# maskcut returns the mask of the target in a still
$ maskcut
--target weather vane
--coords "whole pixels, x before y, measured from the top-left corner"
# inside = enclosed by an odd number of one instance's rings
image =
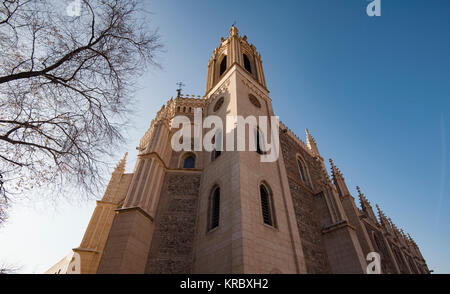
[[[175,84],[178,86],[177,90],[176,90],[178,94],[177,97],[181,97],[181,94],[182,88],[186,85],[181,82],[179,82]]]

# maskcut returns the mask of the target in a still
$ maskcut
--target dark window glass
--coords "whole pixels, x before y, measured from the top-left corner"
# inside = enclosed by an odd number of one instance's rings
[[[216,144],[216,150],[215,148],[212,152],[211,159],[211,161],[213,161],[221,155],[222,151],[218,150],[217,149],[217,148],[221,149],[220,142],[221,141],[217,141],[217,144],[216,141],[216,136],[214,136],[211,143]],[[221,140],[221,132],[219,132],[217,136],[218,136],[218,140],[220,140]]]
[[[190,169],[196,168],[195,167],[195,158],[193,156],[189,156],[185,158],[183,168]]]
[[[302,163],[299,159],[298,161],[298,165],[300,173],[300,174],[302,181],[306,182],[306,177],[304,168]]]
[[[309,186],[311,186],[306,167],[304,165],[301,160],[298,159],[298,166],[301,178],[301,180]]]
[[[211,202],[210,221],[210,225],[209,230],[213,229],[219,226],[220,212],[220,188],[216,188],[213,193],[212,197],[211,198]]]
[[[227,56],[224,56],[224,57],[221,62],[220,67],[220,75],[218,76],[222,76],[225,71],[226,71],[227,67]]]
[[[218,158],[221,154],[223,152],[216,150],[214,150],[214,159]]]
[[[262,146],[261,143],[262,145],[261,139],[262,135],[260,131],[257,128],[256,132],[255,137],[256,135],[256,143],[257,153],[261,155],[264,154],[264,153],[261,147]]]
[[[250,61],[247,55],[244,54],[243,58],[244,60],[244,66],[246,70],[250,73],[252,73]]]

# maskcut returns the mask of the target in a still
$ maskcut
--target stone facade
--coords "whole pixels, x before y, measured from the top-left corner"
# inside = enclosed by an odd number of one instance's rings
[[[138,158],[133,173],[125,174],[125,157],[117,166],[102,200],[98,202],[80,247],[73,250],[81,255],[81,273],[146,273],[150,274],[211,273],[306,273],[317,274],[340,273],[365,273],[367,265],[366,257],[371,251],[380,253],[383,273],[429,273],[426,263],[413,239],[395,226],[377,205],[378,217],[359,187],[360,208],[355,202],[340,171],[331,160],[331,178],[328,172],[315,140],[307,129],[306,144],[283,124],[279,126],[281,155],[277,161],[268,163],[261,162],[259,153],[254,151],[224,151],[218,155],[214,152],[204,151],[175,152],[171,147],[171,140],[178,127],[172,125],[174,116],[183,115],[194,125],[194,109],[202,109],[203,118],[212,114],[226,120],[226,116],[274,116],[272,102],[267,89],[261,58],[254,45],[249,44],[246,36],[239,36],[237,28],[233,26],[228,37],[221,40],[208,64],[206,92],[203,97],[178,95],[161,108],[140,142]],[[225,145],[235,130],[228,126],[222,139]],[[221,192],[218,207],[212,204],[213,195],[217,189]],[[269,201],[263,203],[261,187],[265,187]],[[193,165],[186,167],[184,162],[189,158],[194,160]],[[212,215],[216,215],[217,224],[211,227]],[[269,209],[271,221],[266,221]]]
[[[167,173],[161,194],[161,200],[159,205],[155,222],[156,228],[146,268],[146,272],[151,274],[166,273],[176,274],[181,273],[191,273],[191,267],[193,260],[193,251],[198,197],[200,182],[200,175],[189,175],[173,173]]]

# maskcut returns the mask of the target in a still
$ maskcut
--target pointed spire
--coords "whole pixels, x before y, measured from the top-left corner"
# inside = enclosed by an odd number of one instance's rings
[[[413,239],[409,233],[407,235],[410,242],[414,247],[418,248],[418,246],[414,239]]]
[[[399,235],[400,233],[400,232],[398,228],[394,222],[389,218],[389,223],[390,221],[391,226],[396,234]]]
[[[387,219],[391,227],[394,232],[399,230],[397,228],[396,226],[393,222],[391,218],[388,217]]]
[[[408,238],[406,234],[403,229],[400,229],[400,235],[407,246],[408,245],[410,244],[410,243]]]
[[[337,189],[340,196],[343,197],[347,196],[351,196],[344,178],[342,172],[335,165],[332,159],[330,157],[329,161],[331,166],[331,171],[333,179],[334,184]]]
[[[115,169],[115,172],[119,172],[123,173],[125,172],[127,156],[128,156],[128,152],[126,152],[123,158],[120,160]]]
[[[394,229],[394,225],[391,218],[388,217],[387,220],[392,229]]]
[[[376,204],[376,206],[380,220],[381,221],[383,222],[386,218],[385,214],[383,212],[380,208],[378,204]]]
[[[315,155],[319,155],[320,156],[319,150],[318,149],[317,144],[314,138],[310,133],[308,129],[306,129],[305,132],[306,132],[307,142],[307,146]]]
[[[365,196],[361,191],[359,186],[356,186],[357,191],[358,191],[360,203],[362,208],[364,209],[364,207],[368,204],[370,204],[368,200]]]
[[[367,216],[375,222],[378,222],[378,220],[374,212],[370,203],[363,193],[361,191],[359,186],[356,187],[359,195],[360,204],[363,211]]]
[[[405,236],[406,240],[408,244],[414,246],[414,242],[409,233],[408,232]]]
[[[331,167],[332,174],[335,179],[339,177],[343,178],[343,175],[339,169],[339,168],[336,167],[332,159],[330,158],[329,160]]]
[[[400,232],[403,238],[406,239],[406,235],[403,229],[400,229]]]
[[[388,218],[381,209],[377,203],[376,206],[378,213],[379,221],[380,223],[383,227],[385,231],[386,232],[390,234],[394,233],[393,232],[393,229],[391,223]]]
[[[128,154],[127,152],[125,155],[118,163],[112,174],[111,178],[109,182],[104,195],[102,199],[104,201],[115,201],[115,198],[117,194],[117,189],[120,184],[120,180],[124,173],[125,173],[126,161]]]

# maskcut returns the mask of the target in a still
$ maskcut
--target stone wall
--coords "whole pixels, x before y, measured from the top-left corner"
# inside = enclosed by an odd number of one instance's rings
[[[280,132],[280,143],[289,181],[289,186],[294,206],[295,214],[300,237],[302,241],[302,246],[308,273],[316,274],[323,273],[331,273],[331,269],[329,264],[322,234],[321,215],[317,209],[312,188],[305,186],[301,181],[297,163],[297,154],[301,156],[307,166],[313,187],[319,186],[320,174],[320,167],[313,157],[304,151],[301,146],[285,133]]]
[[[200,182],[200,174],[175,173],[166,174],[161,194],[160,203],[157,212],[155,222],[156,227],[153,238],[146,268],[146,273],[153,274],[186,274],[191,273],[196,222],[198,194]]]
[[[396,274],[397,270],[392,259],[390,254],[384,237],[383,236],[382,232],[378,229],[369,224],[363,220],[363,224],[364,224],[371,242],[375,251],[380,254],[381,262],[381,268],[383,274]]]
[[[321,232],[320,220],[318,219],[318,215],[314,203],[313,196],[309,193],[302,190],[301,186],[300,186],[290,179],[289,184],[293,200],[298,229],[302,242],[303,251],[308,273],[314,274],[325,273],[330,273],[330,269],[327,256],[324,248],[324,244]]]

